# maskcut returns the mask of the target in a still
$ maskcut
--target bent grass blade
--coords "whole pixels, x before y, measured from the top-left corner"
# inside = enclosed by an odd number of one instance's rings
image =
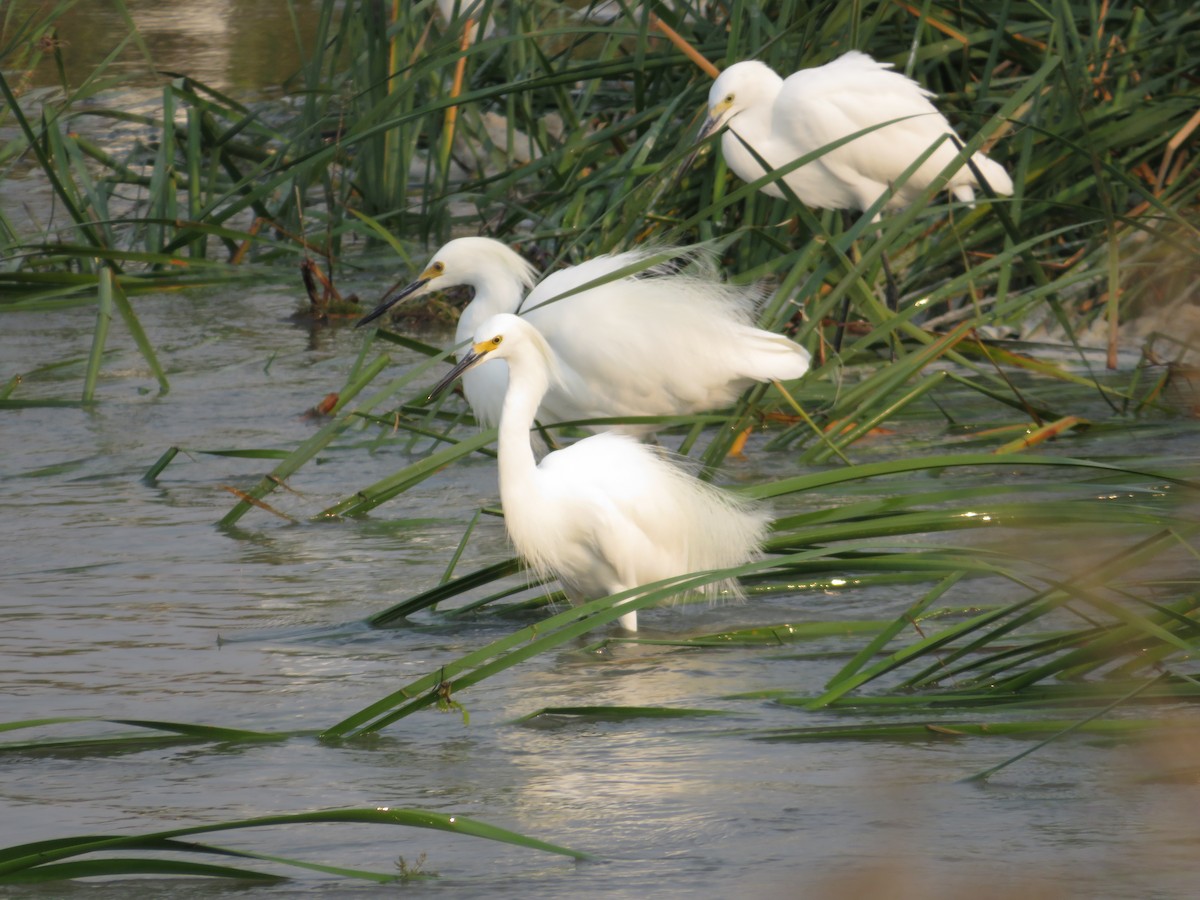
[[[39,868],[60,860],[91,853],[130,849],[166,849],[254,858],[346,877],[385,883],[402,880],[397,873],[380,873],[336,867],[295,859],[207,845],[178,842],[176,838],[216,832],[302,824],[366,824],[428,829],[479,838],[564,856],[580,861],[594,859],[590,854],[553,844],[463,816],[413,809],[378,807],[336,809],[304,813],[257,817],[167,830],[141,835],[86,836],[58,839],[0,849],[0,883],[27,883],[38,878]],[[140,860],[131,861],[129,870],[120,867],[121,860],[93,863],[89,866],[101,868],[106,875],[129,874],[143,870],[146,863]],[[72,877],[69,869],[48,869],[50,878]]]

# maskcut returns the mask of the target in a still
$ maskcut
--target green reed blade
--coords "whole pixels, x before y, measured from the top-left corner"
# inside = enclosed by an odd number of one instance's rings
[[[192,862],[147,858],[124,857],[50,864],[21,872],[0,877],[0,884],[39,884],[93,877],[122,877],[141,875],[176,876],[198,878],[223,878],[247,881],[249,883],[277,883],[288,880],[283,876],[257,872],[249,869]]]
[[[974,737],[1031,738],[1046,735],[1053,738],[1069,729],[1087,734],[1125,739],[1159,736],[1171,729],[1160,720],[1151,718],[1111,720],[1092,719],[1083,723],[1069,720],[999,721],[972,723],[949,720],[930,722],[877,723],[862,725],[834,725],[760,731],[748,735],[755,740],[773,742],[846,741],[882,740],[887,741],[940,741]]]
[[[275,490],[278,485],[324,448],[355,421],[357,411],[339,412],[385,368],[389,361],[386,356],[379,356],[339,392],[339,399],[334,411],[336,417],[303,443],[255,486],[249,491],[249,495],[259,500]],[[219,526],[228,527],[234,524],[253,507],[251,503],[241,499],[219,522]],[[366,408],[370,409],[370,400]]]
[[[112,281],[112,302],[133,338],[136,345],[149,366],[159,385],[159,394],[166,394],[169,390],[169,385],[165,371],[159,362],[156,354],[119,281]],[[108,271],[107,266],[101,273]]]
[[[113,316],[113,282],[111,269],[105,266],[100,269],[97,293],[97,318],[85,374],[81,401],[90,404],[93,400],[105,344]]]
[[[1137,686],[1127,694],[1115,700],[1111,704],[1047,737],[1038,743],[996,765],[960,780],[964,782],[984,782],[993,775],[1048,745],[1072,733],[1093,730],[1100,724],[1099,720],[1114,709],[1130,701],[1159,682],[1166,675],[1161,674]]]
[[[442,583],[427,591],[419,593],[396,605],[369,616],[366,621],[371,627],[380,628],[392,627],[402,622],[410,615],[423,609],[434,608],[443,601],[493,581],[522,571],[522,565],[515,559],[509,559]]]
[[[552,717],[565,717],[592,722],[619,722],[652,719],[694,718],[728,715],[724,710],[676,707],[588,706],[575,707],[547,707],[519,718],[515,722],[522,723]]]
[[[148,846],[158,848],[166,841],[179,837],[223,831],[286,825],[321,824],[374,824],[421,828],[476,837],[583,860],[593,858],[588,854],[546,842],[463,816],[419,810],[380,807],[372,809],[336,809],[311,812],[258,817],[172,829],[143,835],[121,836],[88,836],[0,848],[0,883],[13,874],[23,875],[44,864],[88,853]],[[208,847],[196,844],[174,846],[201,852],[232,853],[241,856],[255,856],[309,869],[376,881],[397,879],[394,873],[384,877],[374,873],[329,867],[303,861]]]
[[[457,441],[450,447],[436,452],[367,487],[358,490],[351,496],[319,513],[320,518],[362,515],[440,471],[448,464],[493,442],[495,438],[495,429],[489,429],[470,437]]]

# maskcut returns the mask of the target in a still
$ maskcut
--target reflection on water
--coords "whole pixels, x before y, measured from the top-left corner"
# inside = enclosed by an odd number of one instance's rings
[[[97,143],[137,172],[153,158],[131,156],[133,149],[157,142],[158,130],[138,119],[158,120],[162,109],[162,86],[166,79],[181,74],[245,101],[279,94],[285,81],[294,75],[315,41],[318,0],[128,0],[124,3],[136,28],[137,40],[132,39],[130,25],[111,3],[92,1],[72,3],[56,21],[62,76],[53,53],[40,53],[40,63],[32,70],[6,75],[20,97],[26,116],[36,120],[43,102],[57,104],[64,90],[74,98],[68,128]],[[0,178],[0,204],[17,234],[39,235],[55,227],[65,227],[63,240],[72,243],[76,239],[48,181],[40,173],[31,154],[9,162],[4,178]],[[10,0],[0,5],[0,47],[6,47],[28,15],[49,6],[41,0]],[[118,219],[140,196],[138,191],[118,192],[110,200],[109,213]],[[18,135],[11,117],[0,115],[0,145]],[[27,48],[15,47],[5,66],[32,55]],[[121,115],[89,115],[96,107],[119,111]]]
[[[152,72],[185,74],[221,91],[254,92],[278,86],[282,80],[296,71],[302,57],[301,47],[311,48],[318,0],[125,0],[128,11],[151,58],[150,66],[136,40],[126,43],[108,74],[120,77],[121,87],[152,86],[159,82]],[[110,3],[83,2],[73,4],[57,22],[68,85],[78,87],[130,33],[127,24]],[[56,86],[60,83],[53,59],[45,59],[32,75],[33,86]],[[16,0],[16,13],[41,5],[31,0]]]

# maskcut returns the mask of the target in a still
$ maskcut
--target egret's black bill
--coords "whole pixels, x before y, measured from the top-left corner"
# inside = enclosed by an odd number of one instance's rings
[[[715,133],[721,129],[722,123],[719,117],[714,117],[710,116],[706,118],[699,131],[695,142],[698,144],[702,143]]]
[[[371,312],[359,320],[355,326],[357,328],[375,320],[381,316],[393,306],[422,288],[427,283],[429,279],[420,279],[389,295]]]
[[[682,173],[690,170],[708,138],[721,129],[722,123],[717,119],[709,117],[704,122],[694,142],[693,148],[682,164],[679,170]]]
[[[434,401],[444,394],[450,387],[462,374],[485,358],[485,354],[477,352],[474,348],[468,348],[458,362],[444,378],[433,388],[428,397],[428,401]]]

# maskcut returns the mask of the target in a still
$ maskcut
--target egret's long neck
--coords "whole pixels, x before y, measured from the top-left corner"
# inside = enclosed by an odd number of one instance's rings
[[[536,462],[531,444],[530,433],[540,403],[548,389],[550,381],[546,364],[536,357],[538,350],[529,346],[529,353],[515,355],[507,360],[510,371],[508,385],[498,429],[498,463],[501,499],[507,511],[510,505],[505,497],[533,498],[536,490],[535,480]]]
[[[516,312],[524,296],[525,285],[507,269],[499,266],[490,266],[481,271],[470,285],[474,288],[474,298],[462,311],[456,330],[456,337],[458,342],[471,338],[478,326],[496,314]]]

